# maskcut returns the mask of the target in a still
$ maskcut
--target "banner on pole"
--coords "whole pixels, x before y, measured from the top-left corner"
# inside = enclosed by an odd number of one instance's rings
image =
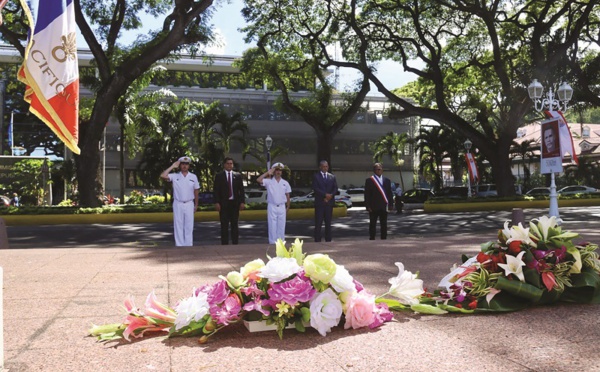
[[[541,123],[541,154],[540,163],[541,174],[555,173],[559,173],[563,171],[561,153],[561,142],[559,139],[559,119],[550,119]]]
[[[563,160],[566,152],[570,155],[573,162],[579,164],[577,155],[575,149],[570,129],[565,118],[561,111],[546,111],[545,114],[550,119],[554,119],[558,120],[558,134],[560,146],[560,156]]]
[[[472,153],[469,152],[465,154],[466,161],[469,172],[470,180],[473,183],[477,183],[479,179],[478,174],[478,172],[475,159],[474,158]]]

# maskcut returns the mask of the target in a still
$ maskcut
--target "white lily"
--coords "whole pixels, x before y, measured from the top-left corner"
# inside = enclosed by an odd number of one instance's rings
[[[549,229],[557,226],[557,221],[555,216],[547,217],[548,216],[543,216],[538,219],[534,219],[530,222],[530,226],[533,231],[539,234],[538,238],[543,241],[547,241]],[[537,224],[534,222],[537,221]]]
[[[516,257],[511,255],[506,255],[507,264],[498,263],[498,266],[504,269],[506,276],[513,274],[518,277],[521,282],[525,282],[524,274],[523,272],[523,268],[526,264],[521,260],[526,251],[521,251]]]
[[[509,221],[505,221],[504,226],[503,233],[507,240],[507,245],[513,241],[520,241],[528,245],[533,247],[537,247],[537,244],[530,238],[529,228],[525,228],[520,221],[517,226],[508,227]]]
[[[445,288],[449,292],[451,286],[458,281],[457,279],[459,275],[463,273],[467,268],[477,263],[477,257],[475,256],[470,258],[465,262],[461,265],[457,267],[455,264],[453,268],[452,266],[451,272],[441,279],[441,280],[437,286],[441,288]]]
[[[398,277],[390,278],[388,282],[392,285],[388,293],[397,298],[401,304],[408,305],[414,305],[419,303],[419,298],[423,293],[423,280],[417,279],[417,275],[413,274],[409,271],[404,271],[404,266],[400,261],[395,263],[399,270]]]

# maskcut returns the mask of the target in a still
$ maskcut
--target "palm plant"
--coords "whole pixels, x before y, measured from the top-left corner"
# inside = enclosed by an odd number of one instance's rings
[[[526,140],[520,143],[514,141],[510,151],[510,157],[513,163],[518,156],[521,160],[522,165],[523,163],[524,178],[523,185],[526,189],[528,188],[530,172],[526,162],[526,160],[530,160],[534,155],[534,148],[535,140]],[[517,170],[518,178],[520,178],[520,164],[521,163],[517,162]]]
[[[233,143],[239,143],[244,150],[247,146],[246,136],[249,132],[248,124],[243,121],[243,114],[239,112],[229,115],[219,102],[214,102],[209,105],[199,102],[193,107],[193,120],[191,124],[194,139],[203,162],[197,171],[200,182],[204,189],[209,189],[215,174],[219,171],[224,158],[229,155]]]
[[[564,171],[565,177],[570,184],[584,184],[587,186],[596,187],[596,188],[600,187],[600,165],[588,156],[584,155],[579,157],[579,165],[570,165],[566,166]]]
[[[419,171],[426,177],[432,177],[434,182],[434,189],[437,190],[441,189],[443,175],[442,168],[442,163],[444,158],[450,156],[450,152],[454,153],[454,157],[458,159],[459,150],[457,148],[459,141],[454,131],[440,126],[433,126],[435,127],[420,128],[419,133],[415,139],[418,153],[420,154]]]
[[[387,155],[391,158],[395,165],[399,165],[406,146],[409,142],[407,133],[402,133],[388,132],[387,134],[375,142],[368,145],[373,153],[373,160],[380,163],[383,156]],[[405,190],[401,169],[399,169],[402,190]]]
[[[139,165],[138,164],[139,175],[144,184],[160,189],[160,173],[170,164],[182,155],[187,155],[197,160],[193,155],[189,153],[190,149],[187,132],[191,127],[194,116],[190,114],[194,104],[186,99],[178,102],[171,102],[159,104],[154,110],[148,110],[148,115],[140,123],[141,130],[140,135],[146,138]],[[166,184],[163,188],[165,195],[167,191]]]

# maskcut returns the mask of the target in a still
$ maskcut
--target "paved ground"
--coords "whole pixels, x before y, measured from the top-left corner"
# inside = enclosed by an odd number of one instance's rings
[[[248,333],[242,325],[235,325],[214,336],[207,345],[199,345],[194,338],[167,339],[163,337],[152,337],[137,341],[101,344],[85,334],[90,325],[122,321],[122,299],[132,293],[140,304],[153,288],[160,300],[173,304],[177,299],[189,295],[192,287],[216,281],[218,275],[239,269],[245,262],[275,252],[266,243],[231,246],[205,245],[183,249],[169,246],[130,245],[126,246],[53,248],[40,241],[37,248],[0,250],[0,264],[4,269],[4,338],[5,368],[11,371],[220,371],[240,370],[261,371],[384,371],[391,370],[424,371],[600,371],[600,327],[598,306],[565,304],[529,309],[511,314],[423,316],[403,313],[395,315],[395,320],[376,330],[345,330],[337,328],[325,338],[310,328],[305,335],[289,329],[281,342],[274,332]],[[408,270],[419,271],[426,285],[432,289],[462,254],[475,254],[482,242],[496,238],[496,228],[487,228],[476,232],[456,230],[452,233],[436,233],[436,226],[430,226],[431,234],[406,236],[397,235],[391,240],[370,242],[363,239],[344,239],[331,243],[304,243],[305,252],[324,252],[343,265],[374,294],[387,291],[387,280],[397,274],[394,262],[402,261]],[[600,219],[566,223],[566,228],[581,233],[584,240],[600,241]]]
[[[55,225],[37,226],[8,226],[9,245],[11,248],[66,247],[106,247],[141,246],[152,247],[173,245],[173,228],[171,223],[140,223],[134,224]],[[389,237],[399,239],[409,236],[426,236],[432,234],[474,233],[501,228],[504,221],[512,219],[511,212],[501,211],[425,214],[422,210],[399,215],[389,214]],[[333,236],[335,241],[364,240],[368,237],[368,214],[363,207],[352,208],[348,211],[348,217],[338,218],[333,221]],[[566,225],[584,228],[589,223],[600,219],[600,206],[586,208],[561,208],[561,215]],[[260,244],[267,243],[267,221],[241,221],[240,226],[240,244]],[[218,245],[220,241],[220,228],[218,222],[203,222],[195,224],[194,245]],[[312,220],[295,220],[287,222],[286,231],[289,240],[297,237],[308,241],[312,239],[314,229]],[[528,210],[524,212],[527,220],[546,214],[547,210]]]

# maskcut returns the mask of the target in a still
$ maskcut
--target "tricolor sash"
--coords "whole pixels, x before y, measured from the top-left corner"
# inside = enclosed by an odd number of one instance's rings
[[[379,180],[373,175],[371,178],[378,189],[379,191],[386,203],[387,204],[389,205],[389,202],[386,195],[384,190],[383,189],[382,184],[380,184]]]

